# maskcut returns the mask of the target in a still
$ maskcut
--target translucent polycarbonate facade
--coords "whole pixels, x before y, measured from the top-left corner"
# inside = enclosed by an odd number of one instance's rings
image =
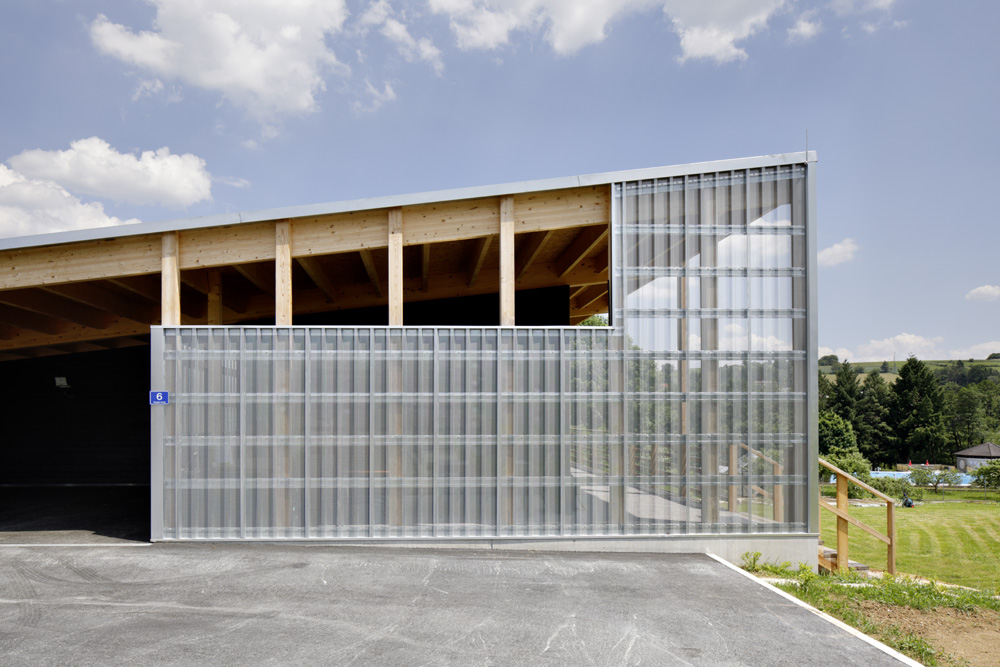
[[[546,328],[366,327],[178,327],[153,330],[153,389],[170,391],[170,405],[153,407],[153,539],[559,538],[771,533],[803,534],[816,529],[811,513],[815,397],[807,389],[816,337],[810,335],[809,181],[806,163],[611,183],[611,326]]]

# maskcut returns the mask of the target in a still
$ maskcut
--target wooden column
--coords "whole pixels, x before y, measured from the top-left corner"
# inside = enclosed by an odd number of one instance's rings
[[[402,209],[399,207],[388,210],[388,282],[389,326],[401,326],[403,322],[403,240]]]
[[[161,325],[166,326],[179,326],[181,322],[180,297],[180,273],[178,259],[178,235],[176,231],[163,233],[161,240]]]
[[[291,326],[293,309],[292,298],[292,268],[290,244],[291,238],[290,220],[283,220],[275,223],[275,326]]]
[[[221,282],[221,270],[217,268],[208,269],[207,278],[208,289],[207,296],[207,325],[222,325],[222,305]]]
[[[502,196],[500,200],[500,241],[499,245],[500,257],[500,326],[515,326],[515,267],[514,200],[513,196]]]

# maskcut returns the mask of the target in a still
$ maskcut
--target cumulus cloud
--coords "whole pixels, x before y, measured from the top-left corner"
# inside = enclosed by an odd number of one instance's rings
[[[841,347],[835,348],[820,346],[818,351],[820,357],[826,356],[832,354],[836,355],[840,361],[849,361],[855,358],[851,351],[847,348]]]
[[[813,38],[821,32],[822,26],[821,21],[812,21],[802,16],[795,24],[795,25],[787,30],[788,38],[789,42],[798,43],[807,41]]]
[[[973,345],[967,348],[951,350],[950,353],[952,359],[984,359],[993,353],[1000,353],[1000,341],[992,341]]]
[[[166,147],[153,151],[145,151],[139,155],[118,152],[98,136],[72,142],[68,150],[47,151],[38,149],[25,151],[8,159],[8,165],[28,179],[53,182],[70,191],[142,205],[162,205],[174,208],[183,208],[200,201],[211,199],[211,176],[206,169],[204,160],[192,154],[175,155]]]
[[[893,358],[904,359],[911,355],[915,356],[921,359],[938,359],[944,356],[938,346],[944,339],[940,337],[929,338],[904,332],[896,336],[880,340],[871,340],[867,343],[857,346],[858,360],[863,361],[885,360]]]
[[[370,99],[369,103],[365,104],[359,101],[354,104],[354,111],[357,113],[369,113],[378,110],[384,103],[392,101],[396,99],[396,94],[390,83],[385,83],[381,91],[368,81],[366,81],[366,89]]]
[[[860,249],[856,242],[850,238],[845,239],[823,250],[818,253],[818,262],[820,266],[828,267],[833,266],[853,260],[857,251]]]
[[[445,70],[440,51],[429,38],[423,37],[417,39],[412,36],[407,25],[394,15],[392,8],[387,0],[378,0],[371,3],[355,22],[354,28],[360,35],[365,35],[373,28],[379,28],[379,33],[395,45],[397,50],[407,62],[427,62],[439,75]],[[364,54],[359,50],[357,54],[359,61],[364,63]]]
[[[986,284],[975,288],[971,290],[964,296],[967,301],[992,301],[1000,299],[1000,286]]]
[[[670,0],[664,4],[664,10],[672,20],[675,29],[680,37],[682,52],[681,61],[700,58],[713,60],[720,64],[729,62],[747,60],[747,52],[736,44],[755,34],[766,26],[770,18],[786,4],[786,0],[727,0],[715,3],[691,2],[684,0]]]
[[[0,237],[11,237],[140,222],[135,219],[123,220],[106,214],[100,202],[83,203],[55,182],[28,178],[0,163]]]
[[[316,111],[316,95],[325,89],[324,75],[328,69],[344,69],[327,45],[326,36],[340,32],[348,15],[345,0],[274,2],[267,0],[150,0],[157,10],[152,30],[135,30],[100,14],[90,25],[90,39],[100,52],[142,69],[160,79],[174,80],[219,93],[230,102],[265,120],[283,113]]]

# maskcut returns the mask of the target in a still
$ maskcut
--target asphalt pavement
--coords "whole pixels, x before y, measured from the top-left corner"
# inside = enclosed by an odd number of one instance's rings
[[[0,662],[4,665],[107,665],[111,664],[214,665],[322,664],[327,665],[782,665],[832,664],[878,666],[903,664],[894,657],[708,556],[441,550],[307,545],[180,543],[123,543],[81,546],[0,546]]]

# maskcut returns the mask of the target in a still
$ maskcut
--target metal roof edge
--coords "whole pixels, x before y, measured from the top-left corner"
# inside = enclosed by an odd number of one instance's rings
[[[0,239],[0,250],[8,250],[124,237],[293,218],[297,218],[450,201],[608,184],[616,182],[667,177],[688,174],[746,169],[818,161],[815,150],[694,163],[516,182],[333,202],[282,207],[245,212],[225,213],[193,218],[167,220],[74,230]]]

